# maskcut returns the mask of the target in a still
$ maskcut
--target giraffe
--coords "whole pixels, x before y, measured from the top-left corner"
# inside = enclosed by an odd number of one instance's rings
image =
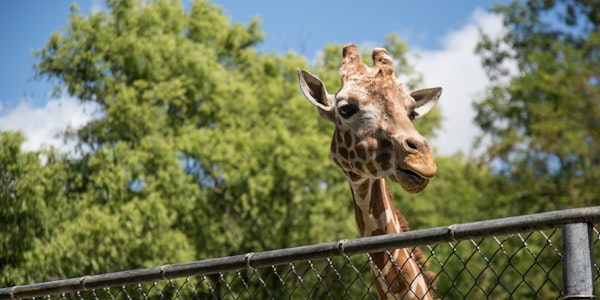
[[[395,208],[386,181],[388,179],[399,184],[406,192],[415,193],[423,190],[437,171],[430,145],[414,128],[412,120],[423,116],[433,108],[443,91],[440,87],[418,90],[408,94],[393,73],[393,61],[386,49],[374,48],[372,55],[374,65],[371,69],[363,63],[355,44],[344,46],[342,66],[339,71],[341,77],[342,87],[336,94],[329,94],[323,82],[315,76],[303,70],[298,70],[300,89],[309,102],[315,106],[322,117],[334,123],[335,128],[330,150],[330,157],[343,171],[349,183],[354,201],[356,223],[361,237],[403,232],[409,230],[406,221],[401,213]],[[371,270],[380,299],[433,299],[433,290],[429,272],[424,271],[425,265],[421,262],[422,254],[418,248],[409,249],[405,248],[370,254],[372,259]]]

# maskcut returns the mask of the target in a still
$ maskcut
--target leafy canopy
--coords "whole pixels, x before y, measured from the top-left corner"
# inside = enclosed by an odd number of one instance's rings
[[[600,16],[596,2],[574,0],[552,1],[530,1],[495,7],[495,11],[503,15],[508,30],[504,35],[497,37],[484,36],[478,49],[490,77],[495,81],[486,98],[476,104],[478,112],[476,121],[490,140],[486,158],[511,181],[504,185],[513,191],[513,204],[525,210],[539,211],[597,203],[597,182],[600,177],[600,108],[599,104],[600,36],[598,29]],[[506,81],[505,75],[510,73],[506,61],[513,61],[518,68],[517,75]]]
[[[321,119],[297,90],[296,68],[309,69],[323,79],[332,91],[339,87],[340,45],[326,45],[316,65],[308,65],[305,59],[293,53],[277,54],[258,53],[253,47],[263,38],[259,19],[245,25],[231,22],[218,7],[202,0],[195,0],[186,7],[176,0],[151,1],[114,0],[107,2],[108,10],[83,16],[74,4],[66,28],[52,34],[46,46],[35,53],[37,76],[55,81],[57,90],[97,105],[96,118],[81,129],[67,134],[78,143],[75,153],[63,154],[53,150],[30,153],[20,152],[23,134],[6,132],[0,136],[0,200],[9,210],[0,210],[0,219],[6,226],[0,229],[2,286],[145,267],[336,240],[356,236],[353,207],[346,180],[328,156],[332,125]],[[461,156],[440,160],[440,176],[430,184],[431,193],[406,197],[399,189],[394,192],[417,228],[454,222],[470,199],[487,196],[471,185],[467,173],[488,176],[484,168],[464,165]],[[406,75],[408,88],[415,88],[421,79],[405,58],[406,45],[393,33],[384,44],[398,63],[398,74]],[[441,115],[436,111],[414,124],[423,135],[432,137],[440,125]],[[436,193],[448,194],[458,188],[456,201],[438,197]],[[440,210],[446,211],[454,219],[433,217]]]

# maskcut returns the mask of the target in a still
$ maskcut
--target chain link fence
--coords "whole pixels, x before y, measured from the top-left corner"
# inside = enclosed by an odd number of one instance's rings
[[[378,299],[370,268],[372,261],[367,253],[402,247],[419,246],[425,256],[429,271],[434,273],[435,297],[446,299],[590,299],[600,283],[600,268],[592,250],[600,246],[599,231],[593,224],[600,223],[600,207],[582,208],[411,231],[406,233],[338,241],[329,243],[240,255],[165,266],[82,277],[0,289],[0,299],[46,298],[51,299]]]

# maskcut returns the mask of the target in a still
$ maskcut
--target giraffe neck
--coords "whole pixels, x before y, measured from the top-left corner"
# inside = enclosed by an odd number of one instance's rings
[[[371,270],[375,278],[375,283],[380,299],[433,299],[431,285],[422,270],[421,265],[417,262],[416,257],[422,255],[417,248],[403,248],[382,252],[370,253],[373,262]],[[359,232],[362,237],[402,232],[407,231],[408,227],[402,215],[394,207],[391,195],[384,179],[372,178],[365,178],[352,173],[346,173],[352,192],[354,201],[356,221]]]

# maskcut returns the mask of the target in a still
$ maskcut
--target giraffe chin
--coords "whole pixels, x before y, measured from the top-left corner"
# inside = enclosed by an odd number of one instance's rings
[[[390,176],[391,180],[401,185],[404,190],[410,193],[416,193],[420,192],[425,189],[429,182],[429,179],[422,177],[413,171],[400,169]]]

